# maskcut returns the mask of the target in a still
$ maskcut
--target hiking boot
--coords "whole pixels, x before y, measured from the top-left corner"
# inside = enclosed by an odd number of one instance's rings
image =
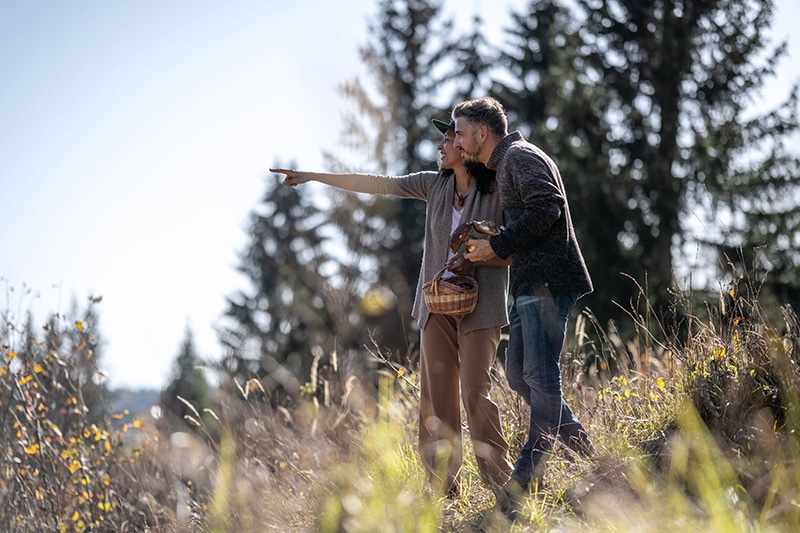
[[[517,518],[522,505],[522,501],[527,491],[522,485],[512,478],[504,486],[493,488],[496,500],[496,508],[509,520],[514,522]]]

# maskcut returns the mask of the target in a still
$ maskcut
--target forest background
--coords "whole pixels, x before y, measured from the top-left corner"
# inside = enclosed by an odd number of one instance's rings
[[[507,107],[511,124],[556,159],[563,173],[582,250],[597,288],[578,303],[577,315],[586,312],[599,331],[627,336],[622,324],[646,302],[667,327],[679,330],[683,317],[673,304],[676,294],[693,294],[692,315],[720,293],[723,273],[731,272],[759,290],[760,301],[779,320],[779,305],[798,301],[798,160],[789,143],[798,126],[796,89],[778,107],[755,113],[751,105],[785,49],[763,41],[772,13],[770,3],[668,4],[578,3],[586,16],[580,16],[554,2],[535,2],[514,17],[504,47],[495,48],[482,37],[479,23],[465,36],[451,33],[436,4],[409,2],[401,6],[384,2],[362,55],[374,81],[370,87],[357,80],[343,84],[343,93],[352,105],[342,137],[349,159],[334,150],[325,154],[330,170],[353,169],[353,159],[363,163],[356,170],[402,174],[430,168],[437,139],[428,119],[447,116],[452,102],[483,94],[495,94]],[[330,206],[322,206],[305,190],[287,189],[268,181],[262,208],[253,215],[250,244],[242,258],[242,270],[252,281],[252,290],[232,295],[228,314],[234,325],[224,337],[231,355],[246,359],[305,380],[312,365],[306,354],[320,357],[334,349],[346,362],[376,343],[400,363],[414,362],[417,335],[409,315],[421,257],[424,205],[416,201],[366,198],[326,191]],[[605,362],[586,360],[587,367]]]

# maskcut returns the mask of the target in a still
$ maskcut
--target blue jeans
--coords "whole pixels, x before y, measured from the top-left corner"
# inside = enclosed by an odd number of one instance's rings
[[[510,309],[509,341],[506,362],[506,375],[510,387],[520,395],[530,407],[530,423],[527,441],[520,451],[512,476],[523,488],[527,488],[535,472],[539,481],[543,473],[542,459],[549,450],[555,438],[559,437],[563,444],[581,454],[590,453],[593,447],[585,430],[563,399],[561,377],[560,356],[564,343],[569,312],[575,301],[571,296],[555,296],[549,295],[516,297]]]

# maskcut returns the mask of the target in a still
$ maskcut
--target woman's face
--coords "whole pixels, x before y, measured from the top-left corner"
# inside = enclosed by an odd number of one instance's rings
[[[442,140],[437,147],[440,154],[439,167],[441,169],[454,169],[459,166],[463,165],[462,157],[460,151],[452,145],[455,138],[455,132],[452,130],[448,130],[444,135]]]

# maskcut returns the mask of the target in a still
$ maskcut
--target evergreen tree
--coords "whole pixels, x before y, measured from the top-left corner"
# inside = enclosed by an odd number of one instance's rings
[[[557,2],[547,0],[530,2],[525,10],[511,12],[511,23],[506,32],[506,44],[498,55],[497,62],[504,70],[503,75],[493,82],[492,92],[507,108],[511,130],[517,129],[552,156],[558,164],[566,186],[576,232],[591,276],[596,280],[594,292],[580,300],[581,307],[588,307],[603,324],[625,314],[614,302],[627,299],[622,295],[633,293],[631,283],[620,272],[636,275],[632,252],[619,242],[618,237],[624,230],[628,195],[623,179],[608,172],[608,149],[604,112],[609,100],[606,88],[597,76],[590,76],[586,73],[585,52],[574,13]]]
[[[435,146],[441,138],[430,125],[431,118],[447,119],[457,91],[464,91],[462,81],[468,77],[467,90],[475,86],[485,65],[473,54],[465,70],[458,70],[459,63],[453,61],[458,50],[457,40],[453,35],[453,21],[442,17],[442,2],[434,0],[380,0],[376,18],[370,23],[369,40],[361,50],[361,56],[371,78],[370,89],[358,81],[343,84],[342,95],[355,104],[356,112],[345,116],[344,146],[355,151],[357,164],[353,165],[327,153],[328,164],[333,171],[356,170],[400,175],[423,170],[435,170]],[[406,353],[416,336],[412,334],[410,313],[418,280],[424,234],[425,204],[417,200],[337,195],[338,201],[331,216],[333,222],[344,230],[348,247],[356,257],[375,271],[374,284],[391,288],[395,296],[396,307],[375,334],[378,341],[394,352]]]
[[[108,390],[104,381],[104,377],[100,371],[100,362],[102,358],[104,345],[99,326],[99,315],[94,306],[103,299],[99,297],[89,297],[87,307],[80,312],[77,303],[73,303],[70,316],[75,317],[68,326],[63,334],[65,338],[62,347],[64,354],[62,358],[66,362],[70,380],[76,388],[76,393],[83,399],[82,404],[88,408],[87,418],[91,421],[99,424],[108,421]]]
[[[187,327],[179,352],[173,366],[172,379],[166,388],[161,392],[160,405],[164,414],[170,413],[176,420],[185,421],[187,416],[197,418],[195,412],[202,415],[204,409],[210,407],[209,388],[203,371],[199,366],[201,362],[197,355],[192,331]],[[189,407],[185,402],[189,402],[194,408]]]
[[[38,337],[34,345],[36,349],[35,360],[57,361],[63,364],[51,365],[51,374],[41,381],[42,387],[42,394],[47,396],[51,402],[50,418],[58,427],[69,431],[69,424],[74,422],[79,424],[82,418],[82,413],[76,412],[77,406],[73,398],[77,398],[78,385],[71,381],[69,368],[62,358],[67,355],[64,353],[65,337],[60,326],[58,315],[51,315],[43,328],[45,332],[44,339],[39,342]]]
[[[787,155],[781,145],[787,134],[797,130],[797,101],[794,94],[782,108],[746,119],[756,95],[784,52],[784,47],[770,48],[764,38],[774,10],[771,0],[740,0],[700,1],[578,0],[585,17],[581,33],[587,54],[582,77],[592,84],[594,79],[608,90],[604,116],[608,179],[627,183],[628,204],[618,242],[637,261],[632,270],[641,281],[645,277],[634,270],[637,264],[646,275],[654,302],[665,306],[673,279],[674,266],[682,248],[692,250],[691,241],[716,246],[752,246],[772,232],[781,236],[770,240],[767,254],[786,283],[794,282],[787,266],[796,263],[797,207],[784,200],[797,194],[797,159]],[[706,226],[700,229],[691,225],[703,206],[713,207],[700,215]],[[729,213],[727,232],[712,217]]]
[[[26,314],[25,322],[22,333],[22,342],[17,355],[21,360],[34,361],[40,358],[41,354],[37,347],[38,342],[35,325],[32,312],[29,310]]]
[[[793,142],[800,127],[797,85],[778,108],[755,114],[748,112],[756,103],[756,97],[785,54],[785,42],[772,49],[766,36],[773,18],[773,1],[744,2],[721,3],[727,16],[713,34],[720,36],[713,40],[705,33],[702,40],[710,43],[707,50],[695,59],[700,66],[696,88],[697,100],[692,102],[688,115],[693,121],[695,146],[688,156],[701,162],[690,168],[690,205],[700,205],[704,230],[696,240],[717,252],[719,273],[727,273],[730,261],[740,273],[753,274],[752,286],[760,286],[762,300],[782,304],[800,299],[800,276],[796,268],[800,261],[800,205],[796,200],[800,191],[800,158]],[[768,273],[762,282],[760,274],[752,272],[754,268]],[[723,69],[716,63],[727,54]]]
[[[251,287],[228,298],[227,321],[221,332],[221,340],[227,351],[221,365],[231,380],[226,387],[235,387],[234,380],[240,385],[254,377],[260,378],[272,401],[281,403],[297,397],[309,379],[314,359],[330,357],[334,348],[346,351],[350,349],[359,325],[347,303],[346,291],[335,288],[326,278],[326,274],[334,275],[338,267],[325,250],[326,239],[323,235],[324,217],[319,209],[300,195],[296,189],[280,185],[276,176],[270,176],[266,192],[259,210],[251,214],[250,242],[240,259],[239,271],[249,280]]]
[[[77,392],[79,388],[71,379],[70,367],[63,358],[67,355],[63,349],[65,334],[59,326],[59,321],[56,315],[51,316],[44,328],[45,338],[40,341],[32,313],[28,311],[23,329],[20,331],[19,346],[15,363],[19,362],[26,368],[39,368],[40,372],[34,373],[37,380],[37,387],[44,398],[48,398],[49,409],[47,416],[50,421],[62,430],[69,430],[72,423],[79,422],[84,414],[78,410]]]
[[[374,86],[380,96],[379,103],[366,106],[380,109],[383,120],[376,124],[383,138],[373,145],[385,154],[377,159],[383,163],[382,167],[394,173],[403,174],[431,168],[433,164],[432,154],[421,154],[424,141],[439,141],[438,137],[430,126],[430,120],[442,110],[435,103],[442,100],[443,85],[452,81],[446,73],[435,74],[446,66],[448,55],[457,47],[452,37],[453,21],[442,17],[442,4],[440,0],[379,0],[377,19],[370,24],[370,40],[361,49],[361,57],[373,78]],[[422,230],[418,228],[417,217],[409,214],[407,229],[414,228],[415,234],[410,236],[420,246]],[[362,105],[371,100],[363,91],[357,102]],[[451,105],[450,98],[445,98],[445,105]]]
[[[472,26],[470,32],[453,44],[446,45],[441,53],[453,58],[453,67],[440,82],[439,89],[443,94],[437,96],[446,96],[450,92],[442,90],[453,84],[454,93],[449,102],[440,99],[444,107],[441,120],[445,120],[449,116],[453,106],[458,102],[485,95],[488,91],[491,81],[488,77],[494,65],[493,59],[497,52],[493,46],[487,40],[482,30],[483,19],[477,15],[472,18]]]
[[[64,434],[85,427],[87,422],[103,426],[109,422],[108,400],[109,394],[98,366],[104,352],[96,305],[102,298],[90,297],[88,305],[82,310],[74,300],[69,315],[54,314],[49,317],[47,323],[39,330],[30,311],[26,312],[24,324],[17,326],[15,317],[6,310],[0,310],[0,318],[8,345],[4,346],[14,355],[5,361],[13,372],[20,371],[22,380],[17,387],[7,388],[2,405],[10,405],[14,402],[21,402],[28,405],[33,401],[28,394],[33,389],[39,398],[47,398],[37,409],[37,414]],[[41,339],[40,331],[45,331]]]

